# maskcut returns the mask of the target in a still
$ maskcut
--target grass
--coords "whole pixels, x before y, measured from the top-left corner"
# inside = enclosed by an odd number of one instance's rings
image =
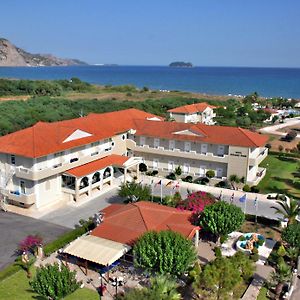
[[[21,270],[16,273],[6,278],[0,282],[0,299],[19,300],[29,300],[33,299],[40,300],[44,300],[46,299],[38,295],[30,288],[29,281],[26,275],[25,271]],[[83,299],[88,300],[98,300],[99,298],[98,293],[86,288],[82,288],[84,289],[79,289],[70,295],[63,299],[70,300],[79,300]],[[34,268],[32,272],[34,275]]]
[[[257,300],[268,300],[269,298],[267,296],[268,289],[266,287],[262,287],[259,294],[257,298]]]
[[[299,179],[300,175],[298,163],[300,159],[289,157],[280,157],[275,154],[271,154],[262,162],[261,167],[268,168],[265,176],[259,184],[258,187],[261,193],[276,193],[285,194],[293,197],[300,200],[300,181]]]
[[[257,224],[254,222],[250,221],[246,220],[248,221],[245,221],[241,228],[241,231],[246,233],[247,232],[253,232],[261,234],[266,238],[277,240],[280,240],[281,235],[281,231],[279,227],[276,226],[258,223]]]

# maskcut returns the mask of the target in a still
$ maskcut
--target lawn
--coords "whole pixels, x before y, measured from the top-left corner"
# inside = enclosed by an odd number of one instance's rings
[[[1,281],[0,282],[0,299],[19,300],[30,300],[34,299],[39,300],[45,300],[45,298],[39,296],[31,290],[31,288],[29,284],[29,280],[27,279],[25,271],[22,270]],[[84,289],[79,289],[64,299],[69,300],[82,300],[80,299],[89,300],[98,300],[99,298],[98,293],[86,288],[82,288]]]
[[[300,199],[300,184],[299,159],[288,157],[280,157],[277,155],[270,154],[261,164],[261,168],[262,167],[268,168],[266,174],[262,181],[259,183],[258,187],[262,193],[277,193],[286,194],[295,198]]]

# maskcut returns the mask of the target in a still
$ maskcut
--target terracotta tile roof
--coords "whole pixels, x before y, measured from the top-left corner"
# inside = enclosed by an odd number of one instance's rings
[[[143,120],[136,120],[135,123],[136,135],[141,136],[146,136],[176,140],[195,141],[214,144],[231,145],[246,147],[260,147],[265,145],[269,137],[237,127],[221,126],[213,126],[200,123],[196,124],[189,123],[169,122],[151,122]],[[188,131],[193,134],[175,134],[183,131]]]
[[[0,137],[0,153],[5,153],[14,154],[22,156],[34,158],[76,147],[104,139],[126,131],[132,128],[134,119],[145,119],[155,117],[155,115],[135,109],[129,109],[125,110],[100,114],[91,114],[85,117],[57,122],[52,123],[40,122],[36,123],[34,126]],[[90,136],[74,140],[67,142],[63,142],[67,137],[74,133],[78,129],[92,135]]]
[[[63,173],[66,173],[72,175],[76,177],[81,177],[95,172],[96,171],[103,169],[109,166],[111,166],[122,167],[125,162],[129,159],[129,157],[118,155],[113,154],[94,161],[74,168],[68,170]]]
[[[202,112],[208,107],[213,109],[217,107],[215,106],[207,104],[209,103],[203,102],[201,103],[197,103],[189,105],[186,105],[178,107],[168,110],[168,112],[186,114],[190,114],[198,112]]]
[[[152,202],[140,201],[140,202],[128,204],[127,205],[113,204],[103,210],[104,216],[104,222],[101,224],[91,232],[92,235],[126,244],[131,245],[142,235],[146,232],[149,231],[173,230],[180,233],[188,238],[193,238],[195,231],[200,227],[193,226],[190,222],[191,212],[177,210],[177,209],[157,204]]]

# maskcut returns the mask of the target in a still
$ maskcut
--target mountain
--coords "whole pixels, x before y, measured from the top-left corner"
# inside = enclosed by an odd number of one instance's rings
[[[169,64],[169,67],[193,67],[192,63],[188,62],[178,61],[174,62],[173,62]]]
[[[87,63],[81,61],[76,59],[65,59],[56,57],[52,55],[46,54],[33,54],[29,53],[22,49],[15,46],[11,42],[4,38],[0,38],[0,66],[60,66],[83,65],[87,65]]]

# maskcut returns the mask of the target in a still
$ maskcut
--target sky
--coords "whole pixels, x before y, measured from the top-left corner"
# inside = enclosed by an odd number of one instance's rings
[[[111,63],[123,65],[166,65],[173,61],[188,61],[198,66],[300,67],[300,0],[173,0],[34,0],[2,0],[0,8],[0,36],[8,39],[18,46],[32,53],[50,53],[60,57],[80,59],[92,64]]]

